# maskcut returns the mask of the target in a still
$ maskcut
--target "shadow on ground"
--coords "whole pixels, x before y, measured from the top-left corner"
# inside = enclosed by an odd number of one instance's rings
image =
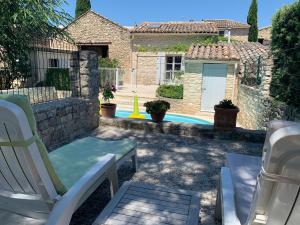
[[[226,152],[230,152],[253,155],[261,155],[262,144],[248,142],[216,140],[191,137],[184,137],[162,134],[145,133],[136,131],[118,129],[111,127],[101,127],[94,131],[91,135],[101,138],[111,140],[123,138],[132,138],[137,140],[138,144],[138,159],[139,167],[138,172],[134,173],[130,166],[130,161],[118,170],[120,186],[125,181],[132,179],[133,180],[170,187],[197,191],[201,193],[201,208],[200,213],[201,225],[212,225],[217,224],[214,220],[214,215],[216,192],[216,185],[220,169],[224,164],[224,156]],[[86,225],[91,224],[109,201],[110,197],[108,182],[104,182],[76,212],[73,216],[71,223],[73,225]]]

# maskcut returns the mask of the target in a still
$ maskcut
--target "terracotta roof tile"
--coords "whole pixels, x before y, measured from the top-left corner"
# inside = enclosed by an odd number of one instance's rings
[[[252,62],[256,61],[259,56],[266,57],[270,54],[270,48],[259,43],[243,42],[239,42],[235,43],[223,43],[208,45],[203,45],[199,44],[191,46],[185,58],[187,59],[202,60],[215,60],[219,61],[234,60],[241,60],[241,62]]]
[[[215,23],[205,22],[146,22],[134,28],[131,32],[134,33],[199,33],[212,34],[216,34],[218,33],[218,29]]]
[[[211,22],[216,23],[217,27],[220,28],[230,29],[235,28],[249,28],[250,26],[248,24],[242,23],[235,21],[227,19],[207,19],[203,21],[207,22]]]
[[[196,59],[209,60],[225,61],[228,60],[238,60],[241,58],[232,44],[224,43],[219,43],[221,44],[205,45],[201,45],[199,44],[191,46],[191,47],[186,55],[185,59],[193,59],[198,60]]]

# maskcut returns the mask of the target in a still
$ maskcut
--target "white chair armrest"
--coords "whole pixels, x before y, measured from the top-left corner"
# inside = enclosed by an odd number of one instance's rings
[[[225,225],[241,225],[240,221],[237,216],[235,202],[234,192],[234,188],[232,179],[230,171],[230,169],[226,167],[222,167],[221,169],[220,188],[220,192],[222,212],[222,224]]]
[[[83,176],[70,188],[54,206],[53,210],[50,214],[46,225],[65,225],[69,224],[73,214],[76,208],[82,197],[97,180],[100,177],[104,175],[112,168],[114,169],[117,167],[115,166],[116,160],[114,154],[108,154],[101,158],[100,158],[98,162]]]

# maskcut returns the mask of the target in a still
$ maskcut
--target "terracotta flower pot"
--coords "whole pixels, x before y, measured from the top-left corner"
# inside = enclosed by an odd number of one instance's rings
[[[162,112],[164,113],[151,113],[151,117],[154,122],[158,123],[162,122],[165,116],[166,112]]]
[[[105,103],[101,104],[101,107],[102,117],[110,118],[114,118],[115,117],[116,107],[118,105],[111,103]]]
[[[214,127],[217,128],[228,129],[232,129],[236,127],[237,115],[239,111],[239,109],[230,109],[215,107],[214,122]]]

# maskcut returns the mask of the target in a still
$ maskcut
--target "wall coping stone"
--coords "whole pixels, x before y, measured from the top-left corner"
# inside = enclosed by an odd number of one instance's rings
[[[161,133],[182,136],[199,137],[203,138],[224,140],[245,141],[256,143],[264,143],[266,132],[261,130],[249,130],[241,128],[237,128],[233,130],[222,130],[216,129],[211,125],[190,124],[186,123],[170,122],[156,123],[149,120],[144,120],[121,118],[104,118],[100,117],[100,125],[105,126],[112,126],[120,128],[127,129],[141,130],[145,132]]]

